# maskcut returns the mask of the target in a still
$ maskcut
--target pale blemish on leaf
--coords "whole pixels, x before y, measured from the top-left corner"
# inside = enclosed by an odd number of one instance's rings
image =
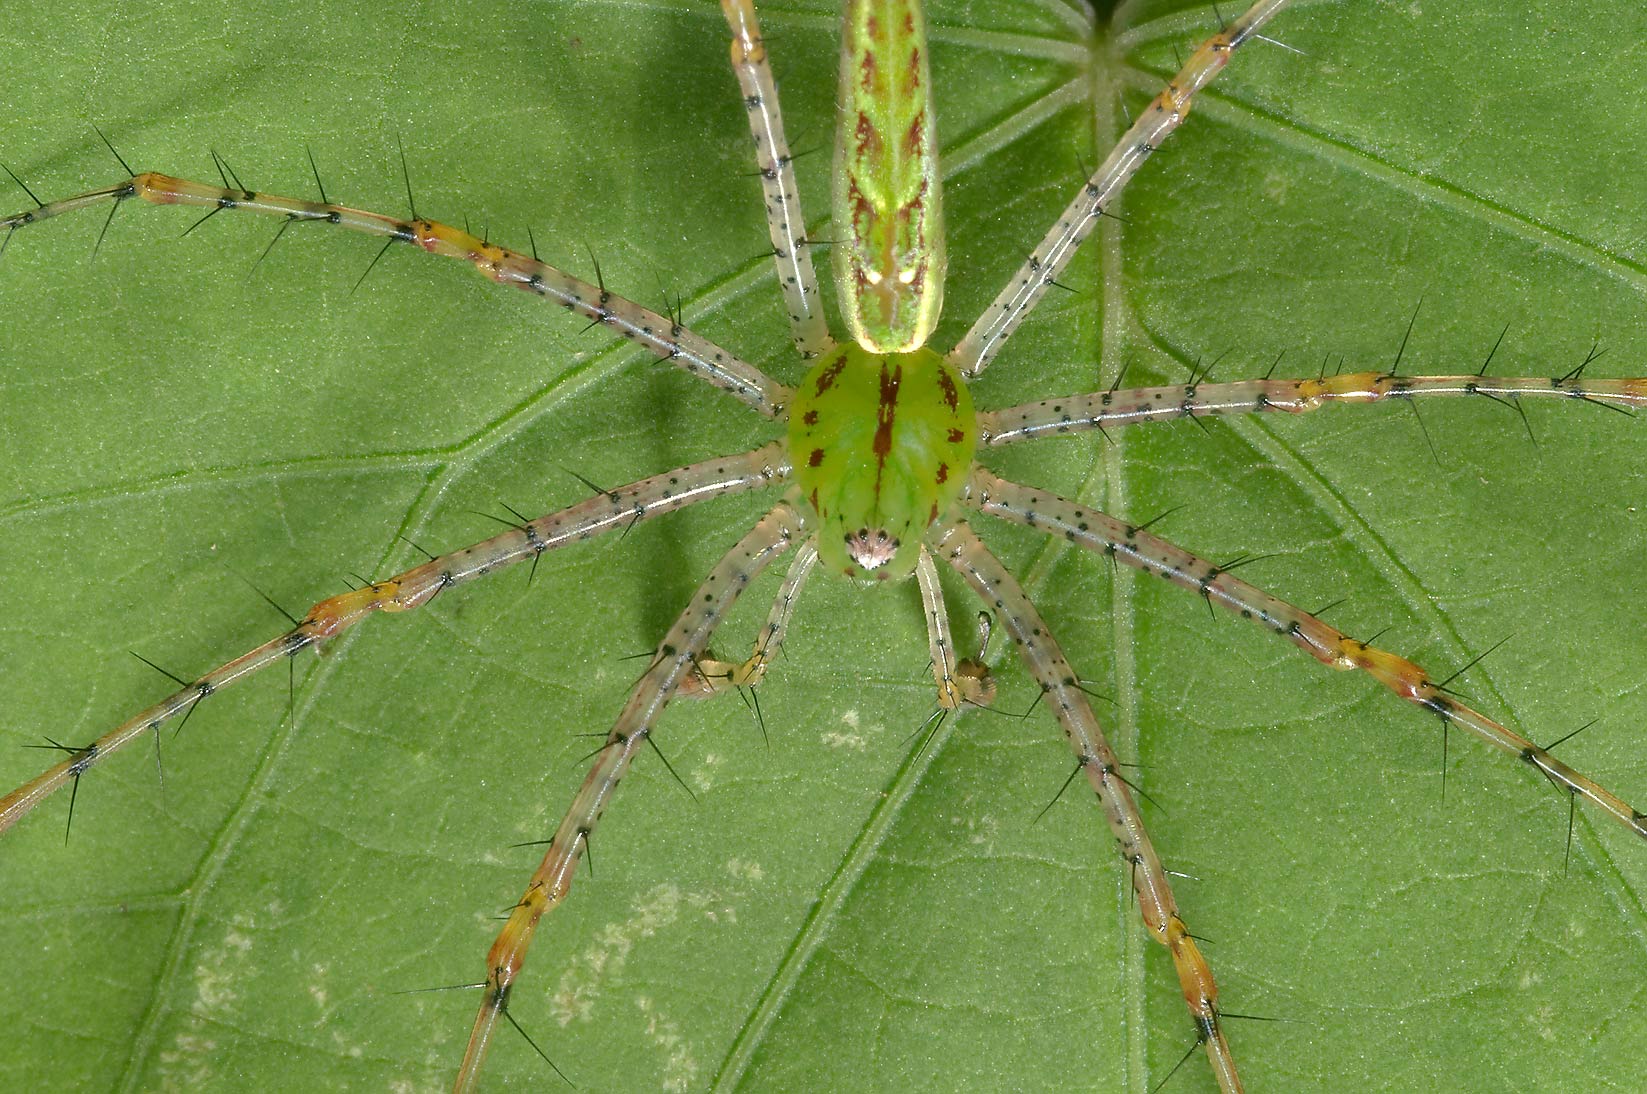
[[[699,792],[706,792],[712,789],[714,785],[713,773],[716,768],[724,761],[718,753],[706,753],[702,761],[692,772],[692,780]]]
[[[726,868],[728,873],[735,879],[757,882],[764,880],[765,873],[763,867],[758,863],[735,858],[728,861]]]
[[[563,1027],[575,1020],[588,1020],[592,1015],[604,983],[620,974],[635,944],[678,920],[684,896],[677,886],[665,883],[655,886],[635,904],[631,915],[598,931],[594,942],[570,962],[550,1000],[551,1013],[557,1023]]]
[[[682,1034],[678,1024],[662,1015],[650,997],[642,996],[636,999],[636,1004],[646,1019],[646,1034],[654,1046],[662,1050],[665,1055],[662,1089],[670,1094],[683,1094],[696,1088],[701,1068],[687,1040]]]

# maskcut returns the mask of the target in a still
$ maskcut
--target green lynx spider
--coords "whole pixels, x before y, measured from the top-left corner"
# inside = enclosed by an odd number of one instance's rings
[[[1244,922],[1243,918],[1239,916],[1232,916],[1228,921],[1230,925],[1220,931],[1216,931],[1208,927],[1204,923],[1197,922],[1197,926],[1202,930],[1217,937],[1219,942],[1220,946],[1226,946],[1230,944],[1229,940],[1221,936],[1235,932],[1246,928],[1241,926]],[[1366,716],[1377,720],[1371,724],[1381,727],[1387,724],[1399,724],[1399,715],[1391,714],[1387,703],[1382,705],[1374,705],[1369,710],[1377,712]],[[1560,428],[1555,421],[1547,417],[1538,420],[1542,426],[1540,430],[1540,438],[1547,448],[1554,442],[1551,438],[1547,436],[1552,430]],[[1427,751],[1422,752],[1415,748],[1414,753],[1415,757],[1422,754],[1422,761],[1415,759],[1413,765],[1413,770],[1422,770],[1427,772],[1433,768],[1433,756]],[[1452,438],[1447,438],[1443,431],[1445,427],[1436,427],[1438,433],[1442,433],[1443,438],[1442,443],[1444,454],[1447,458],[1448,465],[1451,466],[1455,460],[1455,449],[1449,449],[1445,446],[1450,439],[1456,445],[1456,440]],[[1027,731],[1022,727],[1015,727],[1007,729],[1003,729],[999,735],[1002,739],[1012,739],[1018,737],[1027,735]],[[515,617],[516,625],[530,625],[537,626],[542,624],[536,621],[540,618],[537,614],[527,615],[517,614]],[[747,734],[747,727],[741,727],[737,725],[735,719],[728,718],[727,720],[730,724],[722,728],[723,739],[739,732],[740,728]],[[808,591],[808,601],[813,604],[819,603],[819,599],[814,599],[828,596],[820,590],[819,586],[823,585],[823,582],[815,582],[813,588]],[[1541,867],[1547,865],[1550,852],[1550,848],[1548,842],[1541,844],[1535,844],[1534,846],[1538,847],[1541,857],[1539,861]],[[622,847],[618,838],[614,837],[609,840],[609,844],[616,849],[615,853],[607,855],[602,861],[604,862],[609,860],[616,859],[622,851]],[[179,754],[185,751],[185,749],[179,748],[169,754],[169,766],[173,764],[181,764],[185,762]],[[152,797],[154,792],[152,781],[152,774],[142,786],[142,794],[147,797]],[[1163,1048],[1159,1058],[1154,1058],[1155,1064],[1163,1066],[1170,1061],[1170,1057],[1172,1054]],[[779,673],[780,676],[797,671],[800,671],[799,666],[800,659],[792,659],[789,665],[785,667],[785,673]],[[1037,394],[1043,394],[1044,390],[1037,385],[1034,387],[1025,389],[1026,393],[1023,397],[1026,398],[1032,397]],[[591,704],[588,715],[590,719],[598,721],[600,716],[598,704]],[[689,824],[695,826],[701,823],[713,823],[698,820],[695,816],[687,815],[685,819],[680,822],[680,824]],[[624,810],[620,810],[619,813],[614,815],[616,817],[630,811],[638,811],[644,808],[644,805],[636,805],[634,806],[626,806]],[[537,791],[536,796],[547,796],[552,799],[557,796],[557,792],[552,789]],[[1173,800],[1169,797],[1166,802],[1170,810],[1174,813],[1183,810],[1184,806],[1180,805],[1174,807]],[[679,761],[677,749],[688,747],[684,742],[674,748],[670,749],[670,754]],[[844,601],[840,603],[843,611],[849,607],[853,610],[857,610],[857,605],[849,601]],[[1316,46],[1310,50],[1313,58],[1319,56],[1325,51],[1320,46]],[[589,899],[588,885],[586,881],[580,894],[580,900],[585,899]],[[1378,343],[1378,347],[1381,351],[1386,348],[1387,344],[1391,340],[1387,333],[1383,342]],[[1175,1033],[1181,1030],[1181,1015],[1178,1015],[1178,1025],[1169,1025],[1167,1028],[1173,1029]],[[580,1074],[583,1069],[580,1065],[579,1072],[580,1070],[579,1078],[587,1085],[591,1081],[588,1075]],[[578,902],[574,901],[567,909],[557,913],[557,916],[565,916],[570,909],[576,906]],[[576,937],[572,932],[576,928],[564,928],[567,932],[563,937],[569,939]],[[78,831],[77,838],[77,842],[81,839],[88,839],[93,837],[86,836],[83,828]],[[480,748],[484,742],[482,738],[471,742],[471,747]],[[115,765],[98,774],[105,775],[114,772],[119,765]],[[1228,837],[1231,833],[1223,831],[1215,831],[1211,835]],[[1420,447],[1418,454],[1421,462],[1429,459]],[[695,716],[696,712],[689,713],[684,711],[677,714],[677,718],[684,716],[689,717]],[[847,655],[843,655],[838,663],[849,665],[853,663],[847,659]],[[82,799],[82,805],[83,809],[87,805],[88,801],[94,803],[98,800],[94,797],[89,799]],[[1546,453],[1543,458],[1553,464],[1556,459],[1556,457]],[[234,720],[234,715],[218,714],[217,717],[221,719]],[[1433,799],[1433,784],[1428,784],[1427,797]],[[1466,457],[1456,457],[1457,462],[1464,463],[1466,467],[1470,466]],[[1451,816],[1442,819],[1447,823],[1455,823],[1458,818]],[[1430,464],[1421,464],[1426,477],[1428,477]],[[557,587],[552,595],[559,596],[565,595],[563,590]],[[87,853],[82,846],[77,846],[76,851],[77,855]],[[1090,835],[1084,843],[1088,850],[1091,851],[1091,840]],[[907,693],[910,689],[907,684],[903,689],[905,696],[905,702],[907,705]],[[191,735],[200,731],[198,723],[195,728],[188,731]],[[601,257],[610,267],[611,261],[604,253]],[[610,875],[614,867],[608,866],[605,871],[605,875]],[[1619,561],[1609,553],[1607,561],[1612,562]],[[523,752],[523,758],[532,756],[532,752],[529,750]],[[1156,784],[1152,782],[1151,787],[1159,795],[1159,788]],[[1391,428],[1387,421],[1382,424],[1382,429],[1387,430]],[[524,795],[522,800],[533,800],[534,795]],[[1163,50],[1162,56],[1170,58],[1170,51]],[[993,290],[993,284],[982,290],[986,293]],[[497,810],[487,810],[488,815],[502,811],[501,808]],[[1479,806],[1479,801],[1475,800],[1469,800],[1469,804]],[[1566,713],[1562,711],[1553,711],[1552,715],[1560,715]],[[517,774],[512,774],[511,778],[524,778],[524,776]],[[86,825],[84,813],[80,822],[82,826]],[[147,645],[140,645],[139,647],[149,653]],[[1048,815],[1050,821],[1060,810]],[[1483,418],[1481,422],[1495,421],[1495,419]],[[905,678],[911,678],[915,674],[912,672],[908,674],[905,674]],[[1617,434],[1621,439],[1628,437],[1628,434]],[[484,835],[480,835],[475,838],[481,840],[487,839]],[[1074,386],[1058,389],[1061,390],[1073,390]],[[1061,630],[1067,632],[1069,628],[1067,623]],[[911,641],[915,642],[915,648],[918,648],[918,639],[912,639]],[[174,769],[173,777],[174,781],[179,778]],[[912,668],[917,672],[920,665],[915,664]],[[1267,1036],[1272,1032],[1266,1029],[1262,1032]],[[609,272],[609,279],[616,283],[616,278],[611,276]],[[633,794],[637,788],[631,787],[629,794]],[[1292,42],[1292,34],[1287,34],[1288,40]],[[812,611],[821,611],[826,610],[819,608],[813,608]],[[672,809],[673,807],[665,804],[662,808]],[[584,465],[580,462],[574,465],[580,468]],[[621,676],[626,674],[621,671],[614,675]],[[1205,872],[1198,867],[1195,872],[1200,873]],[[15,256],[10,256],[8,260],[15,261]],[[957,306],[953,303],[951,303],[951,311]],[[996,370],[997,373],[1004,370],[1006,366],[1004,364],[1001,370]],[[666,787],[661,787],[660,793],[668,789]],[[1058,914],[1055,908],[1049,914]],[[1301,676],[1307,678],[1308,673],[1301,673]],[[667,743],[671,738],[666,736],[665,741],[668,748]],[[422,539],[426,537],[420,534],[416,538]],[[1019,797],[1023,793],[1020,787],[1018,791]],[[1292,1013],[1286,1010],[1283,1005],[1283,1013]],[[359,521],[357,517],[353,523],[358,525]],[[1431,303],[1428,307],[1434,308],[1433,299]],[[1246,1034],[1247,1039],[1251,1040],[1251,1034]],[[1597,429],[1606,428],[1606,426],[1596,426]],[[705,737],[705,743],[713,739]],[[173,799],[177,796],[175,789],[173,792]],[[1450,809],[1458,809],[1458,805],[1454,805]],[[1217,839],[1210,841],[1216,846]],[[534,622],[528,624],[525,622],[530,619]],[[1478,831],[1476,839],[1479,839],[1481,834]],[[467,907],[469,904],[461,904],[460,907]],[[356,914],[359,914],[359,908],[355,907]],[[259,583],[264,584],[263,580],[260,576]],[[1606,836],[1597,836],[1596,838],[1604,839]],[[1171,1003],[1170,994],[1166,1002]],[[295,586],[306,588],[309,586],[300,585]],[[1183,538],[1193,539],[1195,537],[1189,536]],[[1322,587],[1330,589],[1330,584]],[[768,701],[769,703],[773,701],[769,695]],[[1496,835],[1497,824],[1493,828]],[[381,1004],[373,1003],[374,1008]],[[636,778],[643,778],[644,776],[637,775]],[[175,804],[174,800],[166,804]],[[826,598],[822,603],[829,603]],[[227,695],[222,700],[227,702]],[[311,270],[310,277],[315,276]],[[1072,804],[1069,802],[1065,802],[1066,806]],[[1207,823],[1203,817],[1202,824]],[[1216,826],[1217,828],[1221,829],[1225,826]],[[730,446],[727,446],[726,450],[731,450]],[[1558,502],[1552,502],[1551,505],[1558,504]],[[1289,567],[1296,563],[1288,563]],[[1066,641],[1070,640],[1066,633]],[[723,647],[727,644],[723,639]],[[604,649],[604,647],[594,647],[598,649]],[[893,643],[888,643],[890,649]],[[1163,1017],[1166,1017],[1166,1012],[1163,1012]],[[1386,309],[1386,319],[1387,315],[1389,309]],[[374,641],[381,641],[381,639],[374,639]],[[1056,767],[1055,763],[1049,767]],[[552,817],[548,820],[552,824]],[[732,340],[728,338],[723,340],[728,341]],[[241,608],[243,615],[245,609]],[[466,1002],[461,1005],[468,1006]],[[757,609],[756,616],[760,613]],[[204,710],[201,717],[205,716]],[[997,374],[991,373],[991,377]],[[1367,417],[1373,417],[1373,415],[1367,415]],[[1193,512],[1189,515],[1193,518]],[[218,595],[222,595],[220,589]],[[221,649],[221,643],[217,648]],[[896,710],[896,704],[892,709]],[[672,792],[678,794],[678,790]],[[580,1060],[582,1050],[580,1048]],[[1183,24],[1187,27],[1189,23]],[[1170,601],[1163,601],[1164,604]],[[734,631],[737,629],[734,624]],[[1030,476],[1026,475],[1024,477],[1028,478]],[[1434,660],[1433,657],[1427,659]],[[380,961],[385,959],[380,957]],[[1247,60],[1244,56],[1243,61]],[[328,182],[332,181],[329,177]],[[1055,476],[1056,471],[1052,472]],[[1392,735],[1395,731],[1391,730]],[[150,773],[145,772],[146,776]],[[1027,236],[1024,238],[1033,238]],[[673,391],[679,389],[670,389]],[[1247,542],[1243,540],[1238,542]],[[526,745],[521,747],[525,749]],[[1404,467],[1409,465],[1403,464]],[[974,308],[974,312],[978,309]],[[1473,360],[1470,364],[1474,364]],[[1198,500],[1196,504],[1200,504]],[[535,774],[532,778],[536,778]],[[1433,806],[1433,802],[1429,803]],[[1018,846],[1022,846],[1019,842]],[[1197,921],[1200,917],[1196,917]],[[462,968],[461,964],[458,968]],[[906,646],[910,643],[905,643]],[[1489,337],[1491,333],[1489,330]],[[604,884],[610,883],[602,882]]]

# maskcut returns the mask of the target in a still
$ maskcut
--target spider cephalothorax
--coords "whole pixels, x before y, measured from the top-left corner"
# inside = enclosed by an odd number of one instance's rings
[[[875,353],[848,342],[835,348],[815,364],[797,389],[789,416],[788,441],[796,484],[819,518],[819,552],[827,568],[852,576],[884,580],[912,574],[925,530],[951,507],[964,487],[979,434],[969,390],[956,369],[937,353],[923,347],[903,353]]]

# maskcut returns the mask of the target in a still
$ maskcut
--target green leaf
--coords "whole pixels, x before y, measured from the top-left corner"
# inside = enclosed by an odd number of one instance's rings
[[[107,230],[96,210],[15,234],[0,265],[1,786],[19,783],[54,759],[26,743],[85,743],[170,689],[131,650],[187,678],[285,628],[247,582],[295,612],[348,584],[492,534],[506,506],[537,513],[665,467],[759,444],[775,431],[720,394],[469,270],[321,227],[292,227],[260,263],[274,223],[223,213],[180,238],[199,213],[123,206]],[[211,698],[164,747],[164,789],[147,743],[84,777],[67,846],[61,793],[0,841],[0,1085],[8,1089],[439,1089],[450,1082],[478,999],[473,992],[393,993],[481,980],[486,949],[558,818],[641,662],[707,569],[763,507],[754,497],[701,507],[446,594],[412,617],[372,620],[323,659],[299,661],[293,713],[278,670]],[[863,592],[818,576],[760,704],[771,744],[736,699],[673,708],[657,741],[695,796],[643,759],[594,840],[594,866],[543,928],[510,1009],[581,1089],[1154,1090],[1194,1041],[1167,959],[1146,941],[1097,807],[1075,785],[1038,821],[1072,763],[1022,671],[1001,656],[1001,713],[960,717],[915,753],[932,697],[914,587]],[[1647,850],[1616,825],[1580,808],[1566,866],[1567,802],[1524,766],[1453,734],[1445,757],[1432,719],[1177,591],[980,518],[1094,688],[1130,776],[1161,805],[1145,815],[1224,989],[1232,1038],[1249,1090],[1632,1089],[1647,1031]],[[1403,372],[1473,372],[1508,323],[1494,371],[1558,375],[1600,341],[1599,375],[1646,373],[1642,10],[1573,0],[1417,5],[1301,4],[1235,59],[1047,301],[974,390],[985,407],[1133,381],[1176,380],[1222,354],[1214,378],[1346,368],[1386,367],[1422,298]],[[119,180],[95,124],[134,166],[211,180],[215,148],[249,187],[311,195],[307,146],[334,200],[393,213],[406,207],[395,140],[403,142],[420,210],[541,254],[655,307],[679,294],[690,326],[794,382],[719,11],[708,3],[59,4],[7,21],[0,155],[45,200]],[[1290,421],[1186,423],[1004,452],[996,468],[1143,521],[1215,560],[1266,554],[1242,575],[1426,664],[1443,677],[1507,635],[1511,639],[1453,687],[1540,742],[1598,720],[1560,754],[1639,805],[1647,801],[1644,425],[1590,405],[1528,405],[1527,420],[1488,403],[1332,411]],[[1126,4],[1119,32],[1059,3],[934,3],[934,75],[949,161],[950,287],[940,344],[957,339],[1043,232],[1106,146],[1216,17],[1182,2]],[[809,209],[823,214],[834,65],[834,6],[817,0],[764,10]],[[488,1069],[488,1087],[557,1085],[524,1043],[505,1030]],[[731,656],[753,638],[777,580],[755,586],[716,648]],[[1197,1055],[1165,1089],[1214,1089]]]

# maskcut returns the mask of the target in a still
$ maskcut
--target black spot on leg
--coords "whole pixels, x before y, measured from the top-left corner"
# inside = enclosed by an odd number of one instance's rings
[[[1419,705],[1437,716],[1444,722],[1451,722],[1455,716],[1455,703],[1444,695],[1430,694],[1417,701]]]
[[[77,753],[69,768],[70,774],[77,778],[93,765],[99,757],[98,746],[94,743],[86,746]]]
[[[491,1009],[504,1013],[507,1009],[507,1003],[511,990],[512,984],[500,980],[492,990],[488,1002]]]

